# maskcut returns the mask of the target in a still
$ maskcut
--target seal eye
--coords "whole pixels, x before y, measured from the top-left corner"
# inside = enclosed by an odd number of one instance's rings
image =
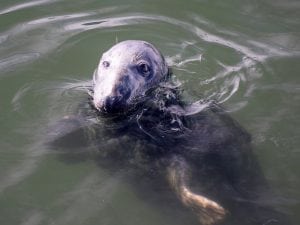
[[[138,70],[142,75],[146,77],[147,76],[150,74],[150,66],[145,63],[142,63],[138,65]]]
[[[110,65],[111,64],[107,61],[103,61],[102,64],[105,68],[109,67]]]

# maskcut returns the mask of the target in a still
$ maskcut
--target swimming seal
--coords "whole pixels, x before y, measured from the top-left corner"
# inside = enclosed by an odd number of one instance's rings
[[[108,114],[121,113],[125,113],[136,104],[142,101],[145,101],[144,97],[149,90],[156,88],[162,83],[168,79],[169,74],[169,70],[164,58],[160,52],[151,44],[145,41],[129,40],[117,44],[103,54],[93,77],[93,104],[98,111]],[[182,202],[189,207],[193,208],[197,213],[202,224],[207,225],[212,224],[223,219],[227,211],[216,202],[202,195],[197,194],[191,191],[186,183],[187,177],[186,171],[188,167],[185,163],[185,161],[173,155],[171,162],[168,166],[167,173],[168,180]],[[154,136],[158,136],[156,133]]]
[[[129,156],[130,160],[135,162],[138,168],[149,170],[157,170],[165,177],[181,202],[196,214],[201,224],[210,225],[220,222],[240,207],[258,210],[264,213],[253,215],[252,220],[260,224],[269,223],[271,218],[278,218],[278,215],[268,208],[258,203],[262,193],[268,192],[268,187],[250,146],[251,136],[235,121],[227,115],[221,107],[213,103],[199,103],[202,110],[193,113],[194,104],[187,104],[182,101],[180,89],[170,81],[171,73],[162,54],[150,43],[137,40],[128,40],[117,44],[103,54],[93,77],[93,87],[92,104],[100,116],[104,114],[114,119],[108,119],[108,136],[114,136],[118,138],[130,136],[137,143],[144,143],[144,146],[137,151],[128,148],[116,150],[127,153],[120,153],[123,159]],[[112,124],[117,124],[116,128],[111,131]],[[145,160],[140,163],[141,158]]]
[[[118,43],[102,55],[97,68],[94,72],[89,104],[79,117],[69,117],[63,121],[64,126],[72,127],[72,132],[67,133],[65,142],[73,143],[74,136],[78,140],[88,133],[88,142],[92,142],[91,146],[96,146],[101,157],[97,157],[97,163],[106,166],[108,161],[112,161],[113,167],[127,165],[140,173],[142,177],[148,177],[161,180],[173,190],[179,202],[195,213],[200,223],[204,225],[211,225],[223,221],[233,224],[252,224],[289,224],[284,216],[262,201],[270,190],[251,148],[251,136],[215,102],[200,101],[193,103],[184,102],[181,96],[182,90],[172,79],[172,74],[160,52],[150,43],[137,40],[130,40]],[[75,120],[79,128],[85,130],[84,135],[73,125]],[[71,145],[72,149],[78,146]],[[151,186],[152,181],[146,184]]]

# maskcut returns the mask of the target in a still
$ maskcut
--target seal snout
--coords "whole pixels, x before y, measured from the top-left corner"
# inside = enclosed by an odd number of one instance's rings
[[[101,101],[95,101],[94,99],[94,105],[98,111],[104,112],[107,113],[116,113],[116,112],[121,110],[122,106],[124,106],[123,100],[122,102],[122,97],[120,96],[109,96],[107,97]]]
[[[127,104],[127,100],[130,98],[131,92],[130,87],[129,89],[127,85],[121,84],[114,88],[114,91],[110,94],[106,96],[103,96],[99,99],[94,97],[94,104],[96,108],[100,111],[102,111],[108,113],[115,113],[120,112],[124,109],[125,109]]]
[[[95,87],[94,98],[94,106],[100,111],[110,113],[114,113],[121,112],[129,106],[128,100],[132,97],[131,96],[133,90],[131,82],[129,75],[115,72],[116,73],[111,73],[106,76],[111,78],[105,80],[100,83],[96,83]]]
[[[119,111],[122,105],[124,105],[124,101],[123,101],[121,96],[109,96],[108,98],[107,96],[103,103],[103,111],[109,113],[113,113]]]

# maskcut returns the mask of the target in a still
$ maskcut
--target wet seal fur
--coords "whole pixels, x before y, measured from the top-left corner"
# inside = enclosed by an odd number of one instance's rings
[[[239,225],[242,218],[245,224],[289,224],[283,216],[261,200],[270,190],[250,146],[251,137],[237,122],[227,115],[221,107],[213,102],[200,101],[195,103],[187,103],[182,100],[180,87],[177,83],[172,81],[172,73],[161,53],[151,44],[145,41],[131,40],[119,43],[104,53],[94,74],[89,103],[80,114],[81,120],[76,117],[68,117],[63,120],[66,125],[78,123],[80,128],[84,128],[85,134],[99,149],[100,158],[105,160],[112,159],[113,163],[118,162],[119,166],[128,165],[140,172],[141,176],[160,177],[174,190],[180,202],[196,214],[201,224],[210,225],[225,221],[229,217]],[[248,221],[243,219],[247,215],[251,217]]]

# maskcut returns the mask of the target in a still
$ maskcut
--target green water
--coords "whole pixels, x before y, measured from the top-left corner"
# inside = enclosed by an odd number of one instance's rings
[[[66,163],[42,145],[48,125],[73,112],[80,95],[73,92],[64,92],[62,85],[75,80],[90,80],[101,53],[117,42],[128,39],[143,39],[156,45],[166,57],[178,79],[182,81],[184,88],[190,97],[196,100],[203,98],[215,99],[226,107],[232,117],[236,118],[252,135],[254,149],[267,179],[277,196],[273,203],[280,210],[287,213],[295,224],[300,224],[300,137],[300,78],[300,2],[296,0],[269,0],[253,1],[243,0],[211,1],[205,0],[175,1],[135,1],[57,0],[15,1],[1,0],[0,5],[0,207],[0,225],[70,224],[74,225],[93,224],[109,225],[118,224],[190,224],[194,220],[184,216],[179,219],[162,208],[152,205],[139,196],[121,176],[112,176],[89,160],[78,163]]]

